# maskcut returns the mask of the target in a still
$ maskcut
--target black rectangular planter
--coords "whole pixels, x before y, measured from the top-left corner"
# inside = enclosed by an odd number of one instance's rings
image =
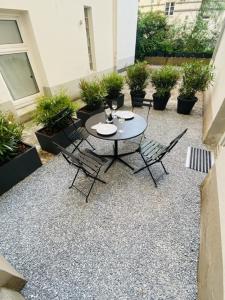
[[[56,133],[51,136],[47,135],[44,131],[45,128],[43,128],[35,132],[36,136],[38,140],[42,150],[46,151],[53,154],[58,154],[60,151],[57,147],[53,142],[54,142],[62,146],[62,147],[66,147],[70,145],[71,143],[65,135],[62,130]],[[71,124],[65,129],[64,130],[67,134],[68,135],[72,134],[72,133],[75,129],[73,124]],[[77,119],[75,119],[74,122],[76,127],[79,128],[81,125],[81,120]]]
[[[29,147],[25,152],[13,158],[13,159],[6,163],[1,166],[0,167],[0,195],[7,191],[12,187],[25,178],[33,172],[42,165],[40,158],[35,147],[33,147],[24,143],[22,143]]]
[[[84,107],[78,110],[77,112],[77,116],[82,122],[82,126],[85,126],[86,121],[92,116],[96,114],[100,113],[104,111],[104,109],[105,108],[101,107],[93,111],[89,111],[85,108],[87,107],[85,105]]]

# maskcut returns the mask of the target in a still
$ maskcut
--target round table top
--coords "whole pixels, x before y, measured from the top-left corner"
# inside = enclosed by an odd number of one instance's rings
[[[142,117],[136,114],[134,114],[134,118],[130,119],[131,120],[126,120],[125,119],[123,123],[120,122],[118,118],[113,119],[113,124],[117,126],[117,131],[114,135],[106,136],[98,134],[96,130],[91,128],[93,126],[99,123],[100,122],[105,123],[105,114],[104,112],[95,115],[91,117],[86,121],[85,126],[89,134],[95,137],[106,140],[110,140],[114,141],[119,140],[124,140],[133,138],[138,136],[144,132],[147,126],[146,120]]]

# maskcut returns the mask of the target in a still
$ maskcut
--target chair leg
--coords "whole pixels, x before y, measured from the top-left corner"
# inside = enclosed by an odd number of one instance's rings
[[[77,145],[73,143],[74,148],[72,152],[73,154],[76,150],[77,148],[79,151],[79,148],[78,148],[81,144],[83,141],[82,139]]]
[[[93,150],[96,150],[90,142],[86,139],[86,142],[90,145]]]
[[[73,187],[76,179],[80,170],[80,169],[79,167],[75,175],[71,185],[69,188],[70,189]]]
[[[88,203],[88,198],[90,194],[96,180],[99,172],[99,170],[96,175],[96,177],[93,177],[93,181],[90,188],[88,193],[86,197],[86,203]]]
[[[162,161],[160,161],[161,164],[163,168],[165,173],[168,175],[169,173],[166,169]]]
[[[148,166],[147,168],[152,179],[154,183],[156,188],[157,188],[157,184],[155,179],[151,171],[150,172],[150,167]]]

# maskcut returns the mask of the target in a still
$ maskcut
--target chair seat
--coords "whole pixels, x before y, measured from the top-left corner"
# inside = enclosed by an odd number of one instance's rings
[[[159,142],[153,140],[147,141],[146,140],[142,142],[140,146],[140,153],[145,157],[146,161],[152,161],[156,160],[159,156],[165,152],[167,148],[168,147],[164,145],[159,143]]]
[[[99,157],[92,152],[91,150],[86,148],[87,149],[85,149],[81,151],[77,154],[77,158],[82,167],[89,173],[94,173],[98,172],[101,167],[107,162],[107,160]]]

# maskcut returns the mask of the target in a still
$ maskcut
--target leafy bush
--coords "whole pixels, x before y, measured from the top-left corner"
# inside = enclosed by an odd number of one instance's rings
[[[196,92],[206,90],[211,83],[213,79],[214,76],[213,71],[213,66],[211,65],[207,65],[200,61],[201,62],[197,61],[195,62],[183,64],[182,69],[183,67],[183,79],[182,84],[180,90],[180,95],[185,98],[192,98],[194,97]]]
[[[147,63],[145,62],[137,62],[137,63],[127,68],[127,74],[126,81],[130,88],[131,92],[137,93],[143,91],[147,85],[149,76],[149,72],[147,69]]]
[[[185,23],[178,25],[178,24],[171,26],[171,30],[170,39],[172,45],[173,53],[177,53],[181,52],[198,54],[199,53],[204,55],[204,53],[212,55],[216,42],[218,34],[212,27],[209,30],[207,21],[203,20],[204,19],[199,18],[194,25],[189,23]]]
[[[21,140],[22,136],[23,126],[15,120],[14,116],[11,114],[4,114],[0,111],[0,165],[9,160],[18,154],[19,143]]]
[[[180,75],[179,71],[175,68],[171,66],[165,66],[159,69],[156,69],[151,72],[151,82],[156,89],[156,91],[159,96],[163,96],[167,93],[169,93],[171,89],[175,86]]]
[[[82,80],[80,82],[81,95],[81,99],[86,103],[87,107],[88,110],[92,111],[100,107],[102,104],[107,94],[106,88],[103,82],[97,79],[96,79],[92,81]]]
[[[202,18],[197,18],[196,23],[184,23],[172,25],[168,24],[168,18],[160,12],[149,12],[145,13],[140,13],[138,17],[136,48],[136,59],[143,59],[144,57],[151,56],[190,56],[195,57],[195,55],[199,55],[203,57],[211,57],[215,46],[219,31],[209,25],[207,21]]]
[[[105,76],[103,79],[103,82],[105,86],[107,92],[107,96],[109,99],[113,99],[118,97],[121,92],[122,88],[123,88],[123,84],[124,80],[123,81],[123,76],[115,72],[114,72],[110,74]]]
[[[136,59],[142,59],[146,56],[150,56],[157,52],[161,52],[170,51],[170,44],[168,39],[169,33],[169,28],[166,17],[163,13],[159,12],[149,12],[145,13],[139,13],[137,27],[136,51]]]
[[[53,130],[55,118],[55,115],[59,113],[61,111],[66,108],[71,112],[71,117],[77,108],[77,104],[73,103],[71,97],[66,94],[62,91],[58,94],[53,96],[42,96],[37,99],[37,108],[34,116],[37,124],[42,124],[49,129]],[[69,124],[68,123],[64,123],[63,119],[62,122],[61,126],[60,125],[58,126],[62,128],[65,127]]]

